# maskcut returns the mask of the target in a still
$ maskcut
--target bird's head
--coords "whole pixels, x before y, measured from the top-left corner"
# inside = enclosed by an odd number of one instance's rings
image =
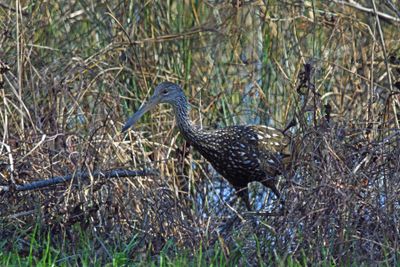
[[[167,103],[173,105],[178,105],[181,100],[185,97],[182,89],[179,85],[169,82],[163,82],[156,86],[154,93],[147,102],[143,105],[141,107],[136,113],[127,120],[123,128],[122,127],[122,132],[124,132],[132,126],[148,111],[152,109],[156,106],[161,103]]]

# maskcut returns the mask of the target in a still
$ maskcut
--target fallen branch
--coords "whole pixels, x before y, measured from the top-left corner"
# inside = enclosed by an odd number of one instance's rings
[[[97,177],[109,179],[112,178],[130,177],[143,176],[153,176],[158,175],[158,172],[154,170],[146,170],[138,171],[140,170],[135,170],[115,169],[117,170],[101,171],[96,171],[92,173],[84,172],[77,172],[69,175],[63,176],[58,176],[47,179],[41,180],[26,184],[13,186],[0,186],[0,193],[12,191],[25,191],[38,189],[43,188],[61,183],[67,182],[75,178],[80,179],[87,179],[92,176],[93,177]]]

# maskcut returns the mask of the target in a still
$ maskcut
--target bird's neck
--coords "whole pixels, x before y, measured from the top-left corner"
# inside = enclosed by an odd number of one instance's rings
[[[181,99],[179,99],[179,104],[173,106],[176,118],[176,121],[179,129],[182,134],[186,140],[191,142],[195,142],[199,134],[199,130],[197,126],[191,121],[189,114],[189,105],[185,97]]]

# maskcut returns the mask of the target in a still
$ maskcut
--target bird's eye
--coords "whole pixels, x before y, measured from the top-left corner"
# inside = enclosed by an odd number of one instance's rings
[[[163,96],[164,95],[167,95],[168,93],[168,89],[167,91],[166,89],[162,91]]]

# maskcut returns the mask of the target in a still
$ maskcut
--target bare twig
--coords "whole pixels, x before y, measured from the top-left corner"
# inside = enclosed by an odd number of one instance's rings
[[[14,12],[18,12],[17,11],[16,9],[5,4],[0,2],[0,7]],[[18,11],[20,11],[23,16],[28,16],[29,14],[28,12],[24,11],[23,11],[19,9]]]
[[[335,3],[338,4],[346,5],[357,9],[361,11],[373,14],[375,14],[380,17],[386,19],[396,22],[400,22],[400,19],[392,16],[388,14],[378,11],[375,13],[374,9],[365,7],[358,3],[354,1],[351,1],[347,2],[338,0],[334,0]]]

